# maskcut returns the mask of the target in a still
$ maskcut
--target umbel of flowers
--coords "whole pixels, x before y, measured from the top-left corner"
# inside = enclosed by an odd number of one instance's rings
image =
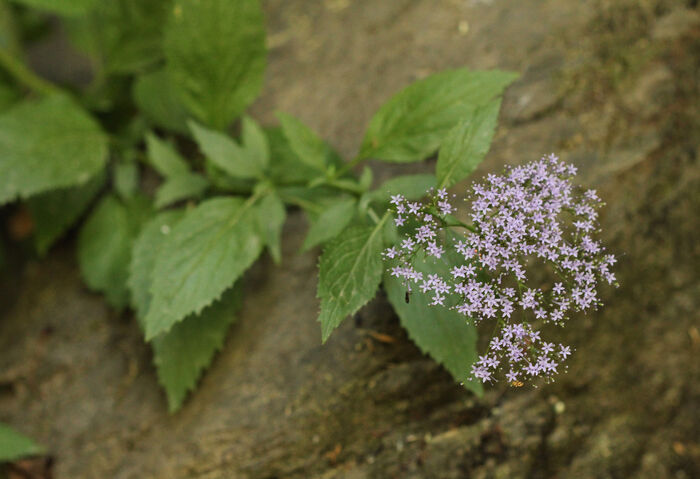
[[[572,312],[586,311],[600,307],[599,288],[601,283],[616,284],[615,274],[609,270],[616,260],[594,237],[598,230],[598,210],[603,204],[594,190],[579,190],[572,182],[577,170],[574,166],[560,161],[554,154],[537,161],[507,169],[503,175],[489,175],[484,184],[475,184],[466,200],[471,202],[471,224],[461,223],[452,215],[455,211],[445,190],[430,191],[427,202],[409,202],[402,195],[391,196],[396,224],[409,231],[398,243],[384,252],[385,259],[392,262],[391,275],[402,279],[407,290],[432,296],[432,307],[447,307],[457,311],[476,323],[489,320],[497,323],[488,350],[472,367],[472,376],[484,382],[493,380],[501,370],[509,382],[516,384],[539,377],[549,380],[562,368],[562,364],[571,353],[570,347],[546,341],[535,328],[548,323],[563,327]],[[446,275],[432,274],[425,276],[414,267],[417,253],[422,250],[428,259],[442,257],[448,249],[454,249],[459,260]],[[552,278],[552,282],[535,281],[535,270]],[[448,228],[459,233],[448,235],[442,233]]]

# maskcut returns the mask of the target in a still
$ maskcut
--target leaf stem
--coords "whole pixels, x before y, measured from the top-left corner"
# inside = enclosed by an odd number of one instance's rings
[[[60,93],[62,90],[52,83],[40,77],[26,67],[26,65],[13,56],[4,48],[0,48],[0,67],[13,77],[18,83],[41,95],[48,95]]]
[[[368,216],[377,224],[379,224],[381,220],[382,224],[383,223],[388,215],[388,213],[386,214],[385,215],[384,219],[380,220],[380,219],[374,210],[370,207],[368,207],[367,212]]]

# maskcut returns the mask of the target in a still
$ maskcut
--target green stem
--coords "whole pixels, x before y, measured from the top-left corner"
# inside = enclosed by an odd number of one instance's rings
[[[383,223],[388,216],[388,212],[387,215],[386,213],[383,219],[381,220],[380,219],[374,210],[370,207],[368,207],[367,212],[368,216],[377,224],[381,223],[379,222],[381,221]]]
[[[477,228],[472,225],[467,224],[462,222],[452,215],[448,215],[445,219],[445,227],[462,227],[474,233],[478,233]]]
[[[344,164],[345,165],[336,171],[332,178],[334,180],[340,178],[344,174],[348,172],[353,168],[367,159],[358,155],[350,161]]]
[[[41,95],[49,95],[61,92],[60,89],[50,82],[40,77],[26,67],[23,63],[13,56],[4,48],[0,48],[0,68],[4,69],[9,74],[20,84]]]

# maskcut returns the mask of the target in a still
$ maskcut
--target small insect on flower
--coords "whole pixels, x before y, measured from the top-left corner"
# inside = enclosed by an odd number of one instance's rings
[[[516,380],[517,381],[512,381],[510,384],[512,387],[519,388],[524,386],[524,383],[520,381]]]
[[[410,291],[407,290],[405,293],[405,303],[410,303]]]

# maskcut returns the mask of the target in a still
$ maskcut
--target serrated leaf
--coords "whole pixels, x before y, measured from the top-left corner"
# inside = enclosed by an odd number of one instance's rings
[[[210,183],[202,175],[193,173],[185,173],[174,175],[167,178],[165,182],[156,190],[154,206],[159,209],[185,199],[196,198],[201,197],[208,187]]]
[[[103,186],[105,178],[104,174],[98,174],[82,186],[52,191],[31,197],[27,204],[35,225],[34,230],[34,242],[38,253],[43,256],[49,249],[75,222],[86,210],[89,205]]]
[[[108,303],[120,310],[130,302],[127,285],[132,244],[142,224],[151,212],[146,198],[136,195],[128,202],[122,202],[114,195],[104,197],[87,219],[79,234],[77,251],[79,264],[85,282],[89,288],[104,293]]]
[[[513,73],[494,70],[488,71],[471,71],[465,68],[435,74],[410,85],[395,95],[379,109],[370,122],[364,138],[359,156],[393,162],[409,162],[422,160],[436,151],[448,131],[473,108],[484,105],[502,94],[504,88],[518,76]]]
[[[164,47],[167,60],[167,67],[184,107],[202,122],[217,129],[225,129],[257,96],[262,86],[266,59],[265,30],[262,10],[258,0],[176,0],[166,26]]]
[[[29,7],[35,8],[46,11],[63,15],[80,15],[86,13],[95,4],[95,0],[13,0],[14,2],[23,4]]]
[[[152,273],[157,256],[166,240],[174,227],[184,216],[184,210],[170,210],[159,214],[144,224],[133,244],[129,270],[128,287],[131,294],[131,306],[135,309],[141,328],[146,329],[144,320],[148,311],[151,299]]]
[[[260,254],[263,244],[257,233],[256,221],[251,202],[245,202],[241,199],[221,197],[206,201],[186,213],[185,217],[175,226],[157,257],[153,273],[153,283],[151,287],[152,301],[146,319],[146,339],[150,340],[169,329],[190,314],[197,313],[212,303],[241,276]]]
[[[93,119],[65,96],[50,96],[38,101],[21,103],[0,115],[0,205],[19,196],[24,198],[54,189],[84,184],[104,167],[107,156],[107,139]]]
[[[411,338],[423,352],[428,354],[447,369],[458,382],[462,383],[464,387],[479,395],[483,392],[481,383],[470,378],[471,366],[477,358],[477,330],[464,316],[455,311],[443,307],[429,306],[430,298],[417,291],[411,295],[407,304],[405,300],[406,289],[401,281],[385,272],[383,282],[389,300]],[[448,268],[447,264],[441,260],[434,264],[424,261],[426,256],[422,255],[414,261],[415,268],[425,274],[445,274]]]
[[[381,281],[382,273],[382,223],[374,227],[351,227],[340,236],[328,243],[320,259],[319,270],[319,281],[317,295],[321,300],[321,309],[319,319],[322,329],[322,341],[326,341],[334,329],[348,316],[353,314],[374,297]]]
[[[162,175],[167,177],[189,173],[189,167],[187,163],[175,149],[172,145],[159,138],[150,132],[146,137],[146,141],[149,163]]]
[[[323,171],[326,167],[326,159],[329,153],[329,147],[318,135],[300,121],[292,116],[282,112],[278,112],[277,115],[281,123],[282,130],[291,148],[296,155],[299,161],[318,170]]]
[[[215,353],[221,346],[229,326],[235,318],[234,314],[240,301],[240,289],[235,286],[224,293],[222,299],[205,309],[198,315],[191,315],[172,327],[170,331],[156,337],[152,342],[155,364],[160,384],[165,388],[171,413],[179,408],[188,392],[194,388],[198,379],[211,361]],[[184,217],[184,210],[172,210],[160,214],[144,225],[134,244],[130,268],[129,284],[132,305],[136,311],[141,328],[145,329],[145,319],[151,302],[150,290],[153,279],[152,274],[158,253],[175,226]]]
[[[203,310],[201,314],[188,317],[179,323],[174,325],[170,331],[153,339],[152,344],[155,364],[159,382],[165,388],[170,412],[174,412],[180,408],[188,392],[194,389],[199,378],[203,372],[210,364],[215,354],[223,345],[228,329],[236,318],[235,314],[240,305],[240,290],[235,286],[224,293],[220,300]]]
[[[178,99],[170,77],[164,69],[138,76],[133,86],[132,95],[135,103],[144,115],[158,126],[180,133],[187,133],[187,114]]]
[[[376,189],[369,193],[371,200],[380,203],[384,203],[389,202],[392,195],[401,194],[409,200],[416,200],[424,197],[429,189],[435,187],[437,182],[435,175],[429,174],[418,174],[414,175],[405,175],[390,179],[385,182]]]
[[[270,153],[267,138],[264,132],[258,124],[251,117],[244,116],[242,121],[241,140],[245,149],[252,162],[260,166],[260,170],[264,170],[268,167]]]
[[[16,460],[25,457],[41,454],[44,452],[43,448],[27,437],[23,435],[4,424],[0,423],[0,462],[7,462]]]
[[[202,126],[191,120],[188,124],[193,135],[201,150],[210,161],[230,175],[239,178],[258,178],[262,176],[263,172],[263,166],[256,162],[255,158],[250,155],[248,151],[239,145],[231,138],[225,134]]]
[[[501,98],[496,98],[486,105],[476,108],[464,118],[449,132],[440,148],[436,169],[440,188],[448,188],[470,175],[484,158],[490,147],[496,128],[501,102]]]
[[[286,218],[286,211],[283,203],[276,193],[269,193],[260,200],[256,206],[257,221],[260,235],[268,249],[275,263],[279,264],[281,261],[281,234],[283,225]]]
[[[357,202],[354,198],[337,200],[327,206],[313,222],[310,227],[302,246],[302,251],[306,251],[333,238],[339,234],[349,225],[356,213]]]

